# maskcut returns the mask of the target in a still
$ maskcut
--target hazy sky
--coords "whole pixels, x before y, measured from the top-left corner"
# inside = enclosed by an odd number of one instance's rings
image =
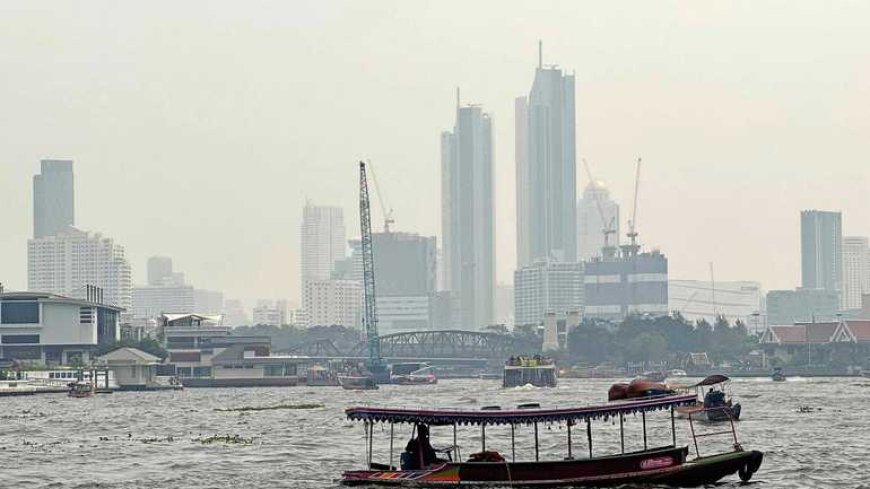
[[[453,126],[455,86],[462,86],[463,101],[483,104],[495,117],[498,280],[510,281],[515,259],[513,98],[529,92],[536,63],[538,38],[544,41],[544,61],[576,72],[578,155],[588,157],[596,177],[606,180],[625,209],[631,203],[634,157],[644,157],[637,224],[641,241],[668,254],[672,277],[707,279],[711,260],[718,280],[758,280],[766,289],[794,287],[799,283],[799,211],[804,208],[843,210],[846,234],[870,235],[870,2],[654,2],[358,1],[44,2],[1,0],[0,13],[0,281],[14,289],[26,288],[26,241],[32,234],[32,177],[44,156],[75,159],[77,226],[113,237],[126,248],[136,283],[144,283],[147,256],[170,255],[193,284],[250,302],[259,297],[298,299],[301,207],[305,201],[344,206],[349,236],[358,235],[356,160],[369,157],[376,166],[380,184],[400,230],[439,234],[439,133]]]

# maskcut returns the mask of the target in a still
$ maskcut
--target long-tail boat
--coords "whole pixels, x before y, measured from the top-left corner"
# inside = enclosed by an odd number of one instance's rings
[[[689,419],[696,457],[689,459],[689,447],[676,445],[675,408],[694,404],[698,399],[693,395],[670,395],[593,406],[551,409],[533,408],[502,410],[490,405],[480,411],[462,410],[403,409],[374,407],[352,407],[345,410],[348,419],[363,422],[366,430],[366,465],[364,470],[344,471],[341,481],[344,485],[410,486],[435,488],[468,486],[549,487],[594,486],[646,483],[687,487],[713,483],[736,473],[747,482],[762,464],[763,453],[753,450],[746,450],[738,443],[733,423],[730,430],[711,433],[696,433],[691,415]],[[443,457],[424,463],[423,457],[411,467],[397,468],[393,466],[393,434],[395,424],[415,424],[419,440],[425,433],[427,446],[429,428],[453,430],[453,445],[438,453]],[[567,457],[553,460],[540,460],[538,424],[564,424],[567,435]],[[619,419],[621,451],[614,454],[593,454],[592,420],[613,421]],[[672,443],[665,446],[648,446],[646,415],[657,411],[669,411]],[[498,425],[511,427],[511,450],[509,461],[501,453],[486,450],[486,427]],[[457,442],[457,426],[480,426],[481,451],[470,455],[466,461],[462,461],[460,448]],[[389,423],[390,443],[389,464],[373,462],[373,437],[375,423]],[[626,452],[625,445],[624,419],[626,415],[640,415],[643,425],[643,450]],[[712,455],[700,456],[697,437],[725,434],[733,437],[733,446],[729,451]],[[516,429],[534,430],[534,460],[516,460]],[[585,422],[588,456],[576,457],[571,428]],[[399,459],[404,466],[416,457],[406,452]]]

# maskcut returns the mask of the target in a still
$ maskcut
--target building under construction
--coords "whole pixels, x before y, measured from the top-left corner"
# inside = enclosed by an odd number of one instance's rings
[[[668,262],[666,256],[657,251],[646,253],[624,253],[618,256],[594,258],[586,263],[584,277],[585,309],[585,317],[612,320],[621,320],[632,314],[668,315],[669,311],[668,304]]]

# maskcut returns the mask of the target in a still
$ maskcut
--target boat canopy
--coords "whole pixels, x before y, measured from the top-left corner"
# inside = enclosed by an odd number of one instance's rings
[[[500,425],[529,424],[537,422],[552,422],[607,419],[623,414],[633,414],[667,409],[697,403],[697,396],[682,394],[580,407],[553,409],[517,409],[511,410],[489,409],[477,411],[465,410],[423,410],[376,407],[353,407],[345,409],[348,419],[359,421],[399,423],[422,423],[432,425]]]
[[[711,375],[705,378],[701,381],[694,385],[694,387],[705,386],[711,386],[730,381],[730,378],[724,375],[720,375],[716,374],[717,375]]]

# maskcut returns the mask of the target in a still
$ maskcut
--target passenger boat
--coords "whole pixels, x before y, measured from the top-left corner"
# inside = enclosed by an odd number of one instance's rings
[[[471,486],[478,487],[517,486],[524,487],[581,487],[643,483],[679,486],[695,486],[714,483],[736,473],[747,482],[762,464],[763,453],[745,449],[738,443],[735,429],[714,433],[696,433],[692,415],[689,419],[696,455],[690,459],[689,446],[676,444],[675,409],[696,403],[695,395],[673,395],[594,406],[552,409],[539,408],[503,410],[490,407],[478,411],[464,410],[403,409],[374,407],[352,407],[345,410],[348,419],[363,422],[366,432],[366,469],[345,471],[340,482],[345,485],[390,486],[410,486],[428,488]],[[567,458],[554,460],[540,460],[538,424],[550,425],[555,423],[565,426]],[[607,424],[617,419],[620,427],[620,453],[606,455],[594,454],[591,421],[602,420]],[[671,444],[657,447],[648,446],[646,416],[657,411],[671,411]],[[510,460],[504,455],[486,448],[486,428],[498,425],[511,427],[511,447]],[[625,452],[624,417],[630,415],[640,415],[643,425],[644,450]],[[373,462],[373,439],[375,423],[389,423],[390,451],[388,464]],[[713,455],[700,456],[697,437],[726,434],[733,436],[733,450]],[[410,441],[399,458],[401,467],[394,467],[393,438],[395,424],[410,424],[416,427],[417,436]],[[479,426],[474,432],[481,439],[480,451],[463,460],[458,442],[458,426]],[[534,430],[534,460],[516,460],[516,429]],[[429,428],[452,430],[454,445],[437,451],[429,443]],[[585,422],[587,457],[580,457],[573,451],[572,428]]]
[[[93,383],[82,381],[73,382],[68,384],[69,388],[68,395],[69,397],[80,398],[88,397],[92,396],[95,392],[95,387]]]
[[[338,375],[338,382],[344,390],[373,390],[380,389],[373,376]]]
[[[519,387],[529,385],[536,387],[555,387],[557,383],[558,371],[554,362],[548,358],[544,358],[539,355],[532,357],[511,357],[504,366],[503,373],[503,387],[507,388],[512,387]]]
[[[425,367],[412,371],[406,374],[395,374],[390,376],[391,383],[401,385],[427,385],[436,384],[438,380],[436,375],[434,373],[434,367],[430,366],[425,366]]]
[[[739,420],[742,408],[739,402],[735,402],[725,394],[725,385],[731,381],[726,375],[712,375],[695,384],[687,386],[671,386],[679,390],[688,391],[694,388],[697,395],[703,395],[702,399],[696,406],[687,406],[676,408],[677,416],[686,418],[691,414],[695,415],[696,419],[713,422],[722,421]],[[710,386],[710,391],[704,393],[703,389]]]

